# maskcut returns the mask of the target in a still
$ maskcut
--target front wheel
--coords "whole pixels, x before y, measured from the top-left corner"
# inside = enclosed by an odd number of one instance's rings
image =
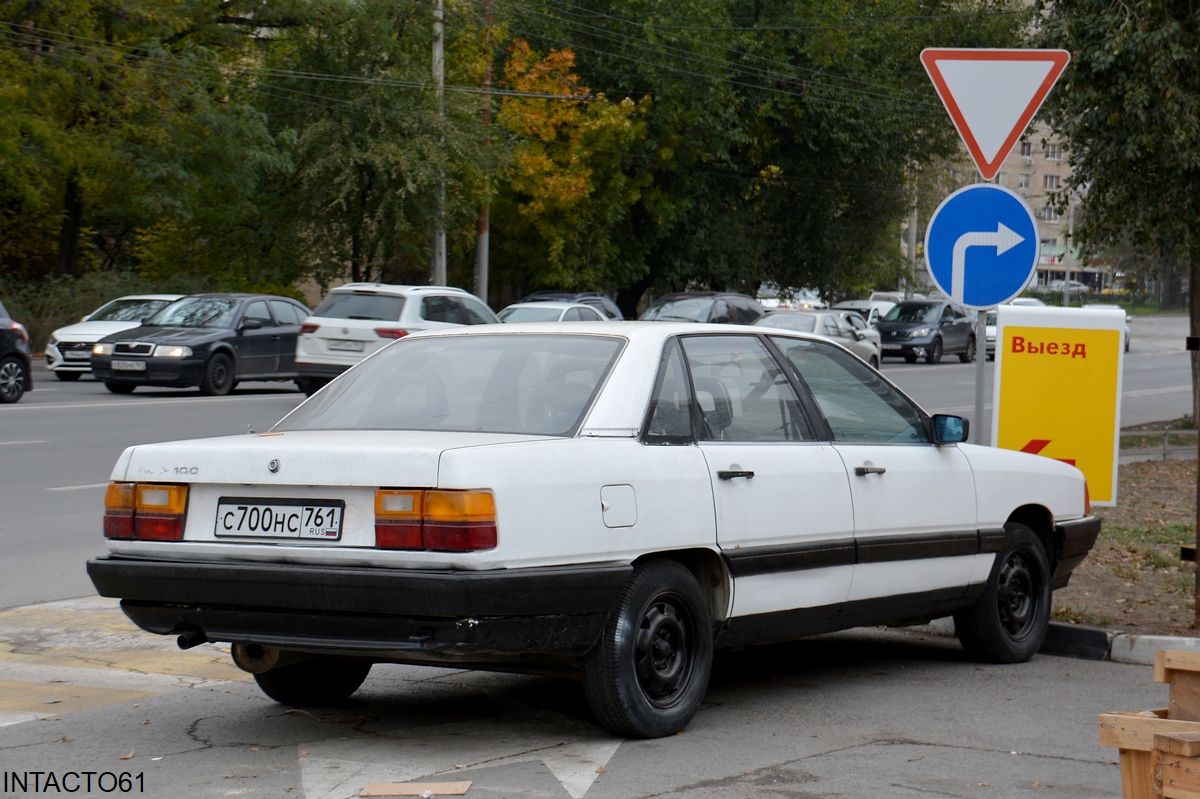
[[[973,362],[976,356],[976,344],[974,336],[968,339],[966,348],[964,352],[959,354],[959,360],[963,363],[969,363]]]
[[[1018,523],[1006,524],[1005,542],[995,561],[984,591],[972,606],[954,615],[955,631],[965,651],[974,659],[990,662],[1013,663],[1029,660],[1041,647],[1048,629],[1051,601],[1050,575],[1047,556],[1041,542],[1030,528]]]
[[[135,384],[108,382],[104,383],[109,392],[121,395],[134,393],[133,392],[137,386]]]
[[[19,357],[11,356],[0,360],[0,403],[14,403],[20,400],[26,391],[28,376],[25,364]]]
[[[231,392],[235,384],[233,364],[229,356],[223,353],[216,353],[210,359],[206,366],[203,380],[200,386],[201,394],[212,396],[226,395]]]
[[[276,668],[254,675],[254,679],[264,693],[272,699],[283,704],[311,706],[327,706],[345,701],[359,688],[369,674],[372,666],[370,662],[327,657],[318,657],[289,665]]]
[[[936,364],[940,362],[943,351],[943,346],[940,338],[935,338],[929,347],[926,352],[926,362],[929,364]]]
[[[600,723],[618,735],[642,738],[661,737],[679,732],[691,721],[707,689],[712,664],[713,628],[708,606],[692,573],[674,561],[653,561],[638,566],[609,618],[599,643],[582,659],[583,686],[588,703]]]
[[[880,361],[878,357],[872,356],[868,364],[874,369],[878,371],[880,368]]]

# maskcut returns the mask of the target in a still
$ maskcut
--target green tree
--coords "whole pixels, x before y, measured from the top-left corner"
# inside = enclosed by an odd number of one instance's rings
[[[1035,40],[1039,46],[1069,49],[1073,59],[1045,107],[1054,130],[1066,138],[1072,172],[1068,190],[1081,196],[1084,212],[1076,238],[1093,246],[1128,242],[1152,255],[1181,260],[1190,279],[1191,336],[1200,335],[1200,9],[1188,0],[1160,0],[1130,4],[1100,0],[1041,0],[1037,8],[1043,18]],[[1192,369],[1195,418],[1200,418],[1200,360],[1193,352]]]

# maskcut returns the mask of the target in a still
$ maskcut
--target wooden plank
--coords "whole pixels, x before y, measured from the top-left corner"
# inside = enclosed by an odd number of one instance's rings
[[[1165,710],[1153,711],[1128,712],[1100,714],[1098,718],[1100,742],[1102,746],[1141,751],[1150,751],[1154,749],[1154,735],[1184,734],[1200,732],[1200,723],[1163,718]]]
[[[1158,799],[1158,795],[1155,791],[1152,752],[1129,750],[1122,749],[1119,754],[1120,769],[1122,784],[1122,799]]]
[[[1154,734],[1154,748],[1161,753],[1191,758],[1200,756],[1200,732],[1188,733]]]
[[[1170,670],[1200,672],[1200,652],[1189,652],[1170,650],[1160,650],[1156,652],[1154,671],[1155,669],[1155,681],[1164,683],[1168,681],[1167,672]]]
[[[472,783],[468,781],[461,782],[435,783],[371,783],[361,790],[358,796],[365,797],[399,797],[420,796],[427,791],[430,796],[461,796],[466,794]]]
[[[1166,673],[1168,678],[1169,690],[1169,718],[1193,721],[1200,721],[1200,673],[1168,669]]]
[[[1157,792],[1167,799],[1200,799],[1200,760],[1193,758],[1187,758],[1156,751],[1152,755],[1151,766],[1154,776],[1155,787],[1159,789]]]

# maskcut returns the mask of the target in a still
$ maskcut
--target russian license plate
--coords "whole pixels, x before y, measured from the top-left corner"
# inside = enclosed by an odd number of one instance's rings
[[[351,340],[329,340],[327,345],[330,350],[335,350],[361,352],[364,348],[364,342]]]
[[[144,372],[146,369],[146,361],[141,361],[112,360],[111,367],[114,371],[129,371]]]
[[[67,351],[63,353],[63,357],[67,360],[85,360],[91,357],[90,351]]]
[[[887,350],[899,350],[902,346],[898,344],[887,343],[882,344],[882,349]]]
[[[338,500],[314,499],[273,499],[221,497],[218,502],[214,535],[289,538],[310,538],[330,540],[340,539],[345,502]]]

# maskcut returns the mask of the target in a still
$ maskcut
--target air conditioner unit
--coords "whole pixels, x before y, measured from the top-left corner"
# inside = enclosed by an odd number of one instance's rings
[[[1022,158],[1025,165],[1030,166],[1033,162],[1033,158],[1027,156]]]

